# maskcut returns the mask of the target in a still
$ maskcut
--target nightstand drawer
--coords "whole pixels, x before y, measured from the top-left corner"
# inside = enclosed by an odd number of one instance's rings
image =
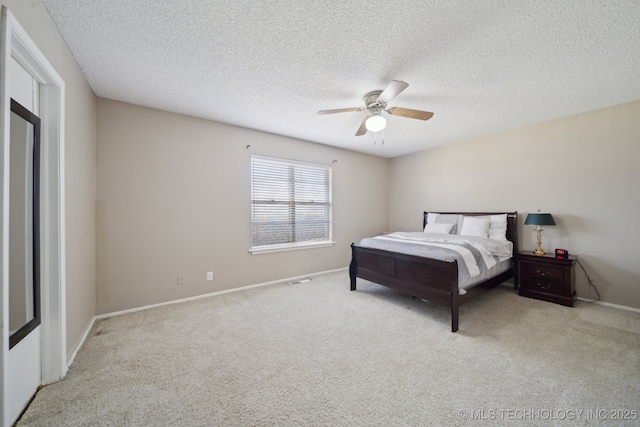
[[[564,286],[563,282],[560,282],[551,280],[547,280],[543,278],[533,277],[530,276],[525,278],[525,283],[520,285],[532,291],[549,293],[560,294],[564,293]]]
[[[523,275],[535,277],[543,279],[556,280],[562,281],[564,278],[564,269],[562,268],[549,266],[541,264],[534,265],[527,263],[523,263],[523,269],[524,267]]]

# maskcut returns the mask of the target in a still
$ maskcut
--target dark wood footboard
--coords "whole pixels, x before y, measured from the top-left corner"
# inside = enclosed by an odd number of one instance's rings
[[[459,295],[458,284],[458,266],[455,260],[445,261],[360,246],[351,243],[352,255],[349,270],[351,291],[356,290],[356,278],[361,278],[394,289],[412,296],[430,301],[450,308],[451,316],[451,332],[457,332],[459,321],[459,306],[464,303],[510,279],[516,277],[517,259],[517,212],[507,213],[507,239],[513,243],[513,267],[497,276],[478,284],[471,288],[463,295]],[[493,215],[501,213],[459,213],[465,215]],[[426,221],[427,212],[424,212],[423,228]]]
[[[457,261],[444,261],[363,247],[352,244],[352,257],[349,270],[350,274],[351,290],[356,290],[356,277],[380,284],[407,294],[434,302],[451,308],[452,324],[452,332],[456,332],[458,328],[458,272]]]

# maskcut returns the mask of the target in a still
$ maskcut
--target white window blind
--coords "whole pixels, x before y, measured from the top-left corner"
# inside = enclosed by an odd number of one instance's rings
[[[330,166],[302,163],[253,155],[251,159],[251,186],[252,252],[294,249],[304,247],[332,244],[331,170]]]

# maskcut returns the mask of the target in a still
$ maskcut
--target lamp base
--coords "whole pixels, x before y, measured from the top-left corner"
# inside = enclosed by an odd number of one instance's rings
[[[541,233],[543,230],[540,226],[539,224],[536,229],[537,235],[537,248],[534,252],[533,251],[534,255],[541,256],[545,255],[545,253],[541,246]]]
[[[545,255],[544,249],[543,251],[541,247],[538,247],[533,253],[534,255],[541,256]]]

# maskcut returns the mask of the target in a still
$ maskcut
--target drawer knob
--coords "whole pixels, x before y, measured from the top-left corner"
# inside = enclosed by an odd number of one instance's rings
[[[537,282],[537,286],[542,289],[549,289],[550,287],[550,285],[543,285],[539,282]]]
[[[545,272],[547,273],[541,271],[540,269],[537,269],[536,272],[538,274],[541,276],[549,275],[551,274],[550,271]]]

